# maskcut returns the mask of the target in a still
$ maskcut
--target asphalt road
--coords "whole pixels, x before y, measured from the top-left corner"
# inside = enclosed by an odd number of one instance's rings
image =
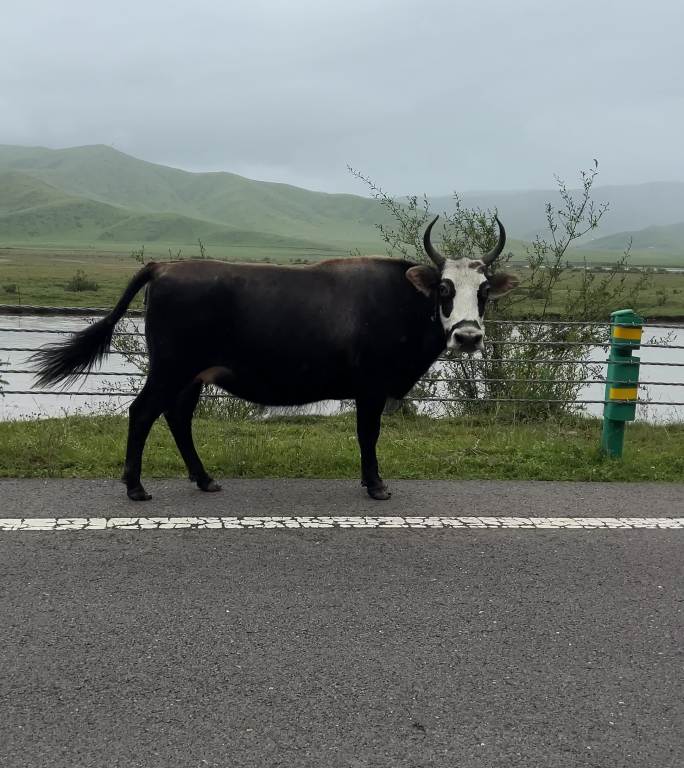
[[[679,768],[684,764],[684,689],[683,680],[684,533],[680,530],[282,530],[196,531],[9,532],[0,534],[0,762],[3,768],[159,767],[410,768],[612,767]],[[391,502],[371,502],[354,483],[343,481],[229,481],[223,493],[207,497],[182,481],[148,481],[154,499],[143,506],[126,502],[121,485],[108,481],[0,480],[0,517],[172,515],[362,515],[681,516],[684,511],[683,485],[395,482]]]

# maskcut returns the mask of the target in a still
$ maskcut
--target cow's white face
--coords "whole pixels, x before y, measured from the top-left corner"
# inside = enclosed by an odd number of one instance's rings
[[[486,268],[482,261],[463,258],[458,260],[446,259],[441,274],[435,268],[422,266],[411,267],[407,272],[407,277],[419,291],[437,303],[440,320],[445,331],[447,348],[457,352],[471,353],[484,348],[484,317],[487,301],[491,298],[499,298],[515,288],[518,282],[514,276],[505,273],[487,274]]]
[[[484,331],[484,309],[489,291],[487,280],[484,274],[484,265],[480,262],[463,259],[456,261],[447,259],[439,284],[439,315],[446,334],[448,349],[470,352],[483,349]]]
[[[499,219],[495,216],[499,229],[499,238],[495,247],[483,255],[481,260],[465,258],[449,259],[440,254],[431,243],[430,234],[433,226],[439,217],[437,215],[427,227],[423,239],[425,251],[437,268],[416,265],[407,269],[406,276],[416,289],[437,303],[440,319],[446,335],[447,348],[459,352],[473,352],[484,349],[484,313],[488,298],[499,298],[517,286],[518,282],[514,276],[502,273],[491,274],[488,269],[503,250],[506,239],[506,233]]]

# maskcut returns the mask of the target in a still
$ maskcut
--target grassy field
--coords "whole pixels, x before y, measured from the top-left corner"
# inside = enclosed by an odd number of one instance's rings
[[[651,276],[650,284],[641,292],[639,302],[634,306],[626,307],[623,302],[618,306],[605,306],[605,316],[607,320],[611,312],[618,309],[631,308],[647,318],[658,318],[663,319],[684,318],[684,274],[674,273],[659,273]],[[569,272],[562,278],[554,292],[547,311],[552,314],[563,315],[567,300],[567,293],[575,293],[581,277],[577,272]],[[543,301],[527,299],[516,305],[516,315],[521,316],[537,317],[542,310]],[[625,287],[627,291],[639,279],[638,275],[630,273],[626,277]],[[521,285],[524,286],[526,272],[523,270],[518,272],[521,278]]]
[[[62,248],[51,246],[44,249],[20,247],[0,248],[0,304],[25,304],[52,307],[70,306],[97,307],[111,307],[118,299],[124,287],[140,266],[131,256],[132,248],[128,246],[114,247],[110,250],[83,250],[75,248]],[[349,252],[337,251],[310,251],[303,257],[301,251],[281,248],[232,247],[208,247],[207,253],[213,257],[231,260],[289,263],[302,258],[313,261],[344,255]],[[99,285],[97,291],[68,292],[64,287],[79,269]],[[145,258],[168,260],[170,247],[158,245],[145,251]],[[199,256],[199,246],[182,249],[182,257]],[[133,304],[134,309],[141,306],[141,296]],[[176,245],[171,252],[175,258],[179,250]]]
[[[112,247],[111,250],[82,250],[74,248],[0,248],[0,304],[23,304],[53,307],[71,306],[80,307],[111,307],[118,299],[126,283],[140,266],[132,257],[130,246]],[[652,286],[643,294],[641,306],[632,307],[649,318],[684,318],[684,274],[658,274],[653,277]],[[237,246],[233,248],[211,246],[206,249],[210,256],[230,260],[247,260],[289,263],[302,258],[312,261],[349,254],[344,251],[311,251],[303,254],[299,249]],[[553,296],[550,312],[560,313],[565,303],[564,292],[575,289],[579,277],[571,272]],[[64,288],[80,269],[100,286],[97,291],[70,292]],[[526,300],[515,307],[519,316],[534,316],[541,309],[541,301]],[[144,252],[151,258],[169,259],[169,247],[158,245]],[[200,255],[198,245],[182,251],[182,256],[189,257]],[[606,307],[606,319],[612,310],[625,307]],[[524,284],[526,271],[517,269]],[[132,307],[142,306],[139,296]],[[632,283],[637,277],[630,275],[627,280]],[[175,257],[178,249],[171,251]]]
[[[601,421],[580,418],[559,423],[523,424],[446,420],[396,416],[385,418],[378,449],[383,475],[388,478],[499,479],[634,481],[684,481],[684,425],[655,427],[636,423],[628,426],[624,459],[619,461],[603,458],[598,451]],[[352,415],[333,417],[315,417],[249,421],[195,420],[195,442],[209,472],[221,477],[291,477],[359,479],[359,457]],[[126,433],[126,419],[117,415],[0,423],[0,477],[120,477]],[[143,474],[148,477],[183,477],[185,470],[165,423],[155,424],[145,452]]]

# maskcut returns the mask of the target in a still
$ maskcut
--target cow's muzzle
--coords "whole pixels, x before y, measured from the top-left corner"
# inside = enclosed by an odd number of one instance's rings
[[[461,321],[450,330],[447,341],[448,348],[457,351],[468,353],[484,350],[484,334],[478,323],[471,321]]]

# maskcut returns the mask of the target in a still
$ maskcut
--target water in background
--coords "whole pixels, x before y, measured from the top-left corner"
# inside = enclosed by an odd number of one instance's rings
[[[1,373],[7,369],[27,369],[30,352],[16,351],[0,352],[0,360],[9,364],[0,369],[0,375],[9,382],[4,389],[32,391],[28,394],[8,394],[0,398],[0,420],[40,418],[78,413],[89,414],[102,410],[125,413],[131,398],[119,396],[111,397],[76,395],[41,395],[39,390],[32,390],[32,376],[28,374]],[[46,344],[53,343],[65,337],[45,331],[74,331],[83,328],[91,318],[84,317],[8,315],[0,317],[0,348],[29,348],[35,350]],[[684,401],[684,368],[642,365],[640,378],[644,382],[670,382],[680,386],[663,386],[652,384],[640,392],[640,397],[662,403]],[[638,407],[637,420],[659,423],[684,422],[684,406],[650,405]],[[79,381],[70,388],[84,392],[96,392],[129,386],[127,376],[92,375]],[[654,361],[684,364],[684,349],[660,349],[642,348],[638,353],[643,363]],[[664,329],[647,325],[644,329],[644,343],[668,335],[667,344],[684,346],[684,329]],[[134,368],[120,355],[113,354],[106,358],[99,370],[117,373],[136,372]],[[602,400],[604,395],[604,384],[586,385],[579,395],[579,399]],[[297,409],[301,413],[331,413],[337,410],[336,404],[328,402]],[[586,413],[601,416],[602,404],[586,405]],[[596,347],[589,356],[595,360],[605,360],[606,351]],[[30,333],[11,332],[3,329],[31,329]]]
[[[0,398],[0,420],[44,418],[77,413],[91,414],[104,406],[110,411],[127,409],[130,398],[122,397],[113,398],[98,396],[40,395],[40,389],[33,389],[33,376],[29,374],[4,373],[7,369],[24,370],[31,368],[27,361],[32,351],[0,351],[0,360],[8,364],[0,368],[0,376],[8,382],[3,388],[11,390],[32,391],[28,394],[8,394]],[[24,348],[35,350],[45,345],[55,343],[64,339],[65,335],[49,332],[59,330],[68,332],[80,330],[95,318],[72,316],[51,316],[5,315],[0,317],[0,329],[30,329],[31,333],[22,333],[0,330],[0,348]],[[91,392],[112,389],[113,385],[124,386],[128,377],[91,375],[80,379],[68,389]],[[136,370],[122,356],[113,354],[106,357],[101,367],[102,370],[122,373]]]

